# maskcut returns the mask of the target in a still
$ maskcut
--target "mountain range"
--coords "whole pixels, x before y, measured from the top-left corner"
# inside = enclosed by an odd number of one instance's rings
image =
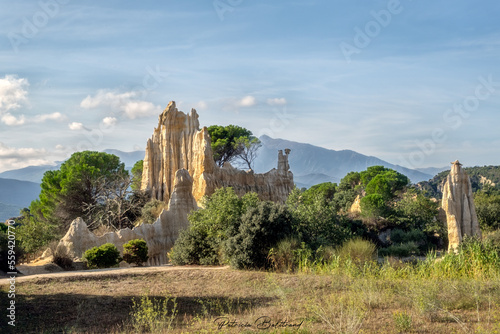
[[[409,177],[412,183],[429,180],[446,168],[431,168],[419,170],[410,169],[387,162],[372,156],[368,156],[349,150],[332,150],[308,144],[280,139],[274,139],[267,136],[260,136],[262,146],[259,150],[257,158],[254,163],[254,170],[260,173],[265,172],[277,167],[277,152],[286,148],[292,149],[289,158],[290,168],[294,175],[295,184],[299,187],[307,187],[324,182],[339,182],[348,173],[352,171],[361,171],[373,165],[381,165],[395,170]],[[38,197],[42,178],[46,171],[59,169],[62,162],[55,162],[54,165],[31,166],[15,170],[7,171],[0,173],[0,221],[17,215],[20,209],[29,205],[31,201]],[[144,159],[145,151],[140,150],[131,152],[125,152],[113,149],[108,149],[103,152],[117,155],[129,171],[137,161]]]

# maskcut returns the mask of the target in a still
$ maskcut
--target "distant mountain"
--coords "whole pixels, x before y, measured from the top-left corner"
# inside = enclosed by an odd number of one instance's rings
[[[20,211],[23,207],[7,204],[1,203],[0,201],[0,223],[5,221],[9,219],[10,218],[19,216]]]
[[[0,178],[21,180],[22,181],[26,181],[38,183],[42,183],[41,182],[43,175],[46,171],[59,169],[61,164],[60,162],[53,166],[51,165],[31,166],[19,169],[7,171],[0,173]]]
[[[31,201],[39,197],[40,190],[40,186],[38,183],[9,179],[0,178],[0,221],[3,221],[13,216],[19,215],[19,210],[30,205]]]
[[[419,168],[415,168],[415,170],[428,174],[432,175],[436,175],[439,173],[450,169],[449,165],[444,167],[437,168],[435,167]]]
[[[143,150],[134,151],[130,152],[124,152],[119,150],[111,149],[107,149],[103,151],[109,154],[113,154],[119,157],[121,162],[123,162],[129,169],[133,167],[136,162],[140,160],[143,160],[145,156],[145,151]]]
[[[336,151],[308,144],[295,142],[281,139],[274,139],[267,136],[262,136],[259,138],[263,144],[258,153],[254,168],[256,172],[265,172],[277,166],[277,150],[288,148],[292,150],[289,156],[290,169],[294,174],[294,180],[302,185],[308,187],[321,182],[338,182],[348,173],[352,171],[362,171],[371,166],[378,165],[393,169],[407,176],[414,183],[425,180],[431,179],[434,175],[392,164],[372,156],[368,156],[349,150]]]

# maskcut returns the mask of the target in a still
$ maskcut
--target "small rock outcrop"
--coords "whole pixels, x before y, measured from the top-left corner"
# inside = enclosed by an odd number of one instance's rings
[[[152,197],[168,203],[172,195],[175,171],[182,168],[187,170],[193,179],[193,195],[198,203],[206,195],[211,195],[217,188],[226,187],[232,187],[239,196],[249,192],[256,192],[262,200],[268,200],[278,202],[284,202],[294,186],[293,175],[289,170],[288,155],[291,151],[287,149],[278,152],[278,168],[263,174],[255,174],[252,170],[246,171],[233,168],[228,164],[221,168],[215,164],[210,143],[210,136],[206,127],[199,129],[198,113],[193,108],[189,114],[185,114],[176,108],[176,104],[172,101],[159,117],[159,122],[147,144],[144,162],[141,189],[151,191]]]
[[[442,207],[446,214],[446,218],[448,230],[449,245],[448,250],[452,251],[456,250],[458,246],[466,235],[471,236],[477,236],[481,237],[481,233],[473,199],[472,189],[470,179],[466,172],[462,169],[462,165],[458,160],[452,163],[451,171],[446,180],[443,189]]]
[[[101,236],[97,236],[89,230],[85,222],[80,218],[75,219],[72,223],[66,235],[62,238],[57,247],[74,258],[81,258],[86,250],[109,242],[114,244],[123,254],[123,245],[131,240],[144,238],[148,247],[149,265],[158,265],[168,263],[166,253],[171,249],[181,230],[187,228],[189,224],[187,218],[189,212],[197,208],[196,202],[192,194],[192,179],[187,170],[181,169],[176,171],[173,189],[169,203],[168,210],[163,210],[158,219],[152,224],[144,224],[132,229],[127,228],[114,232],[107,233]]]

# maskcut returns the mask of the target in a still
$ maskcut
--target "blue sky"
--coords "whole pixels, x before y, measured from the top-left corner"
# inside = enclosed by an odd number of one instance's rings
[[[202,125],[237,124],[252,130],[254,134],[305,142],[336,150],[349,149],[411,168],[446,166],[457,158],[467,165],[500,164],[500,133],[498,129],[500,98],[500,3],[496,1],[400,1],[306,0],[285,1],[237,0],[173,1],[104,1],[47,0],[15,2],[0,0],[0,171],[63,160],[76,150],[113,148],[128,151],[143,149],[157,122],[158,115],[172,99],[185,112],[196,107]]]

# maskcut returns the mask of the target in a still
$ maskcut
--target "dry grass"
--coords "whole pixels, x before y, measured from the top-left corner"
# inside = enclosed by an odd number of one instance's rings
[[[403,331],[409,333],[500,333],[500,282],[496,280],[476,280],[468,279],[454,280],[396,279],[365,277],[354,278],[347,275],[282,274],[233,270],[188,269],[125,275],[108,274],[94,277],[73,277],[42,279],[18,282],[16,298],[17,322],[16,333],[123,333],[146,332],[144,328],[155,328],[154,333],[183,333],[258,332],[256,321],[264,322],[269,316],[270,324],[275,326],[263,331],[267,333],[397,333]],[[155,319],[154,327],[133,322],[140,317],[144,319]],[[5,309],[6,287],[2,286],[0,308]],[[2,321],[0,332],[7,333]],[[290,326],[300,324],[300,329]]]

